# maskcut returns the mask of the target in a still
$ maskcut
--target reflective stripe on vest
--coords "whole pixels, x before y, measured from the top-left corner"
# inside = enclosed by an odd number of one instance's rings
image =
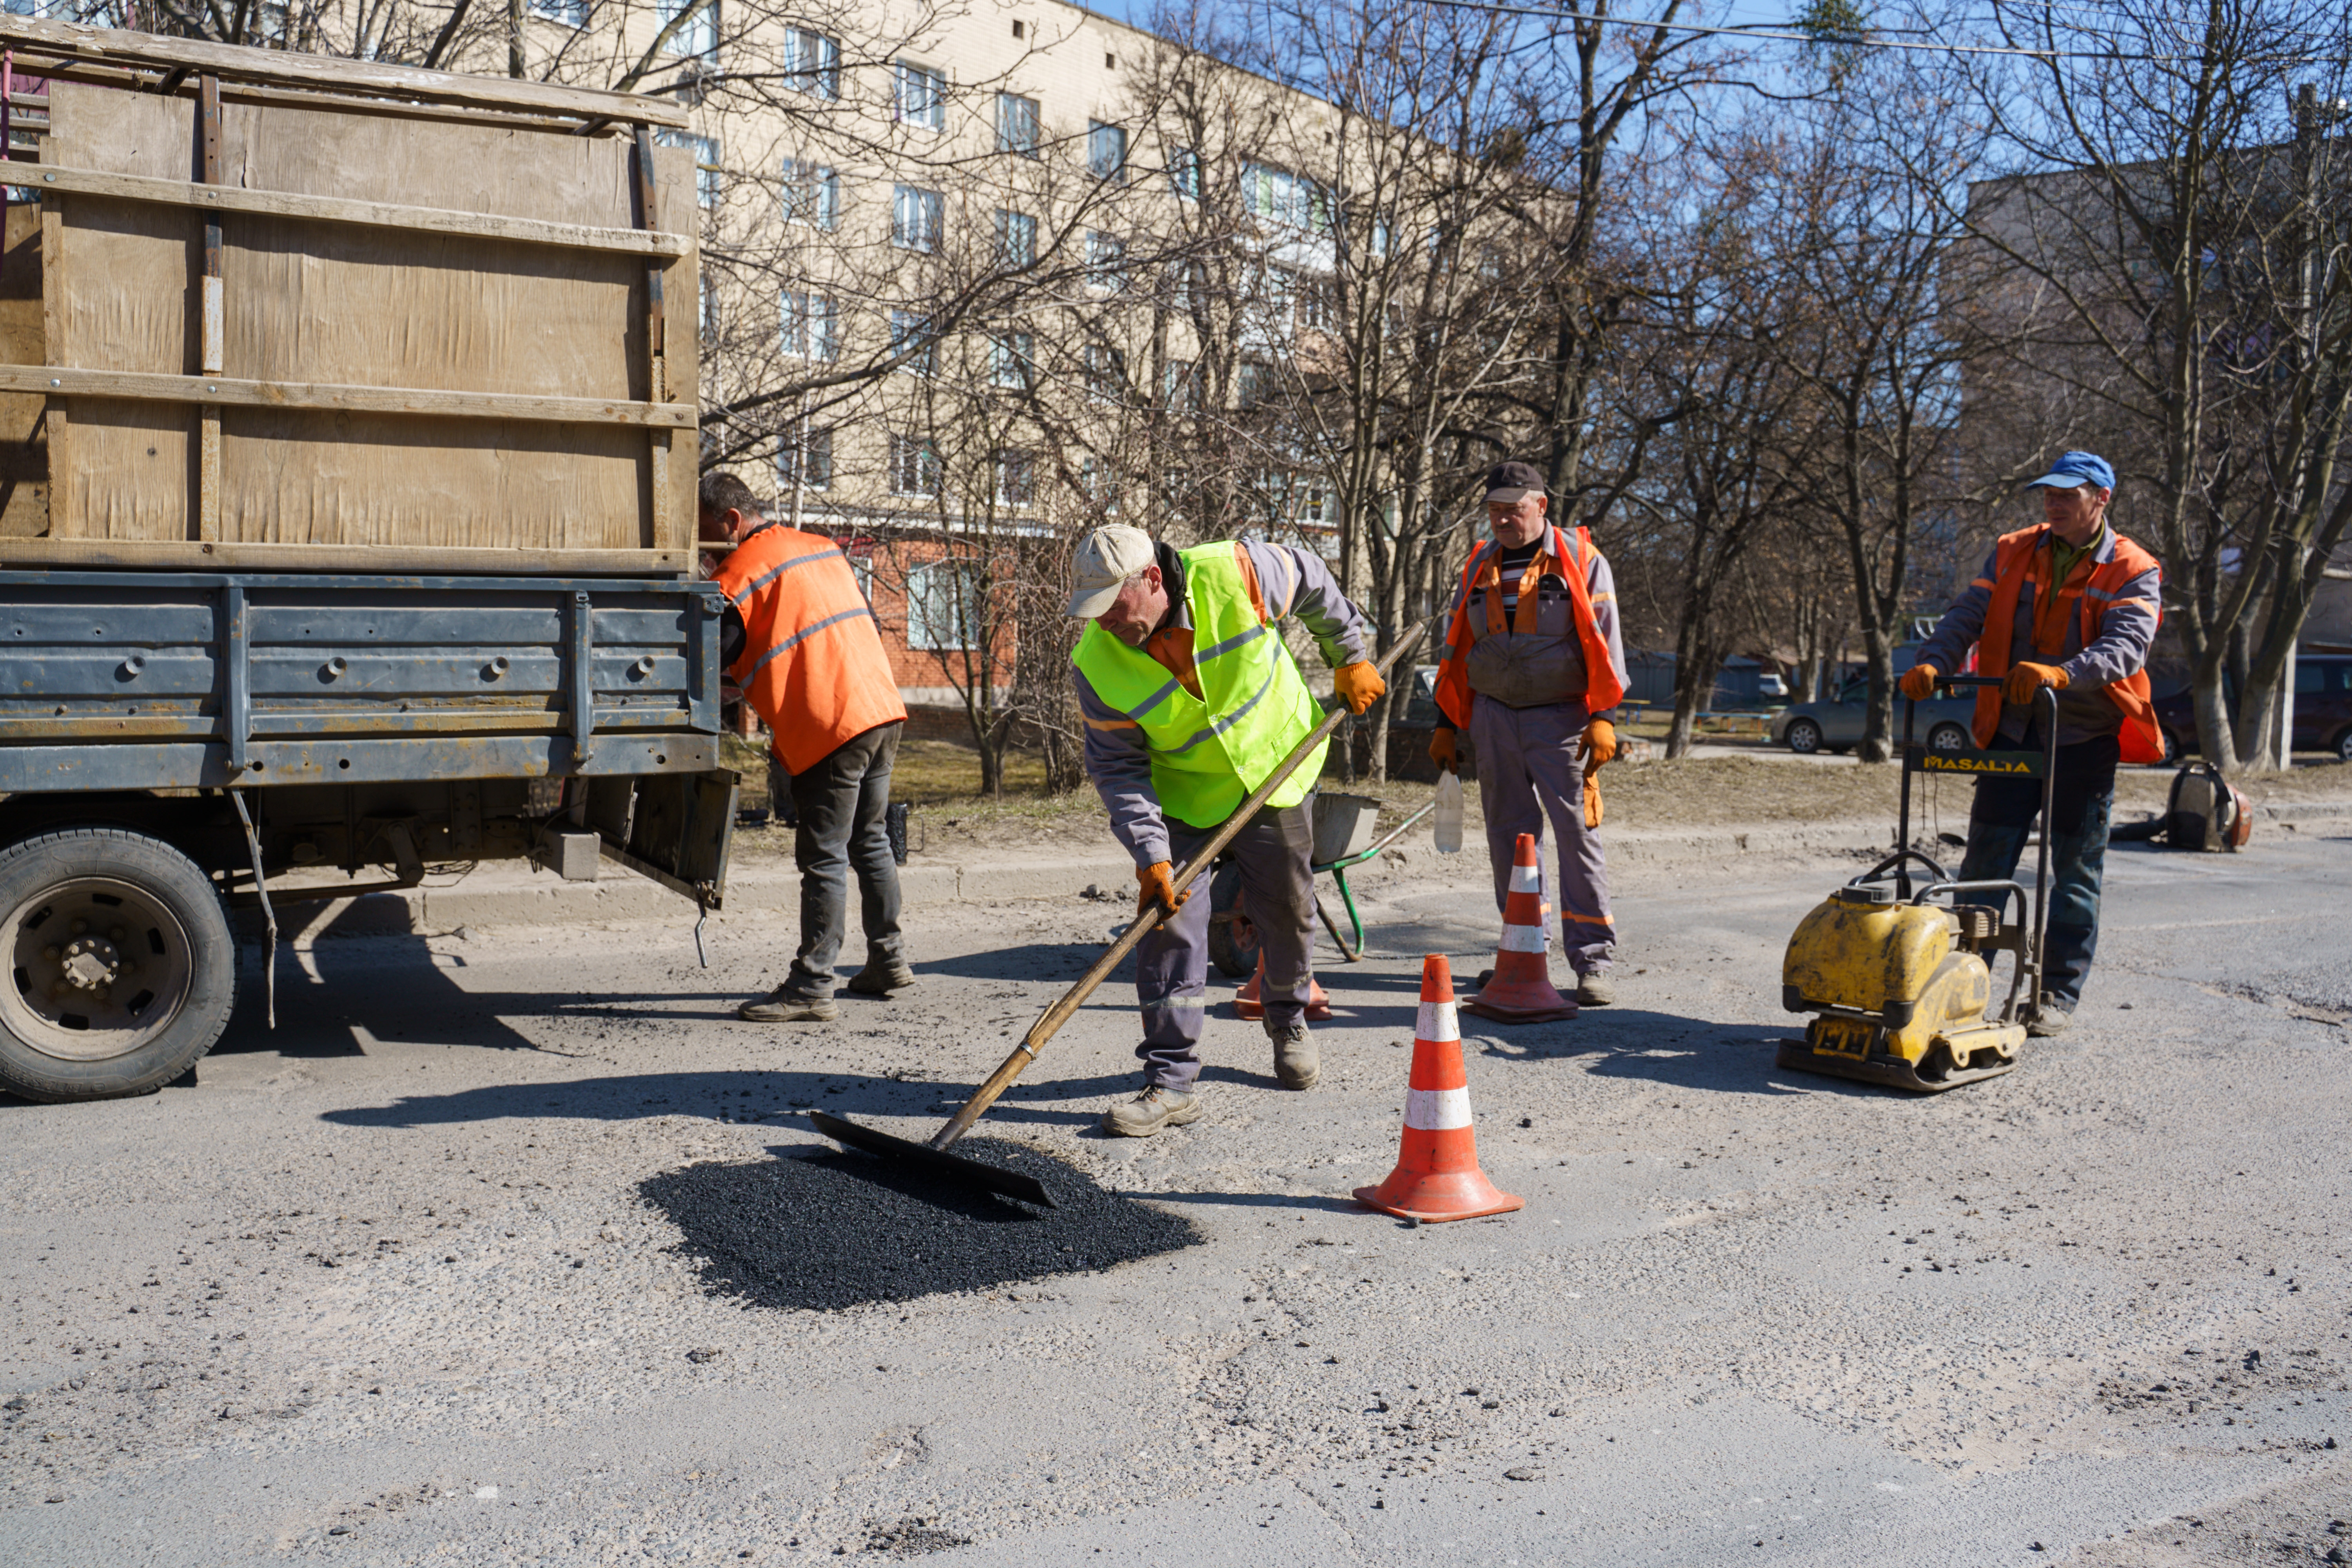
[[[1515,630],[1533,630],[1535,593],[1549,553],[1551,566],[1570,589],[1573,621],[1586,668],[1588,688],[1581,698],[1589,714],[1602,714],[1621,702],[1624,690],[1598,626],[1588,579],[1594,552],[1588,529],[1580,527],[1572,533],[1550,525],[1545,551],[1539,551],[1522,572]],[[1488,630],[1501,630],[1499,544],[1490,540],[1473,552],[1464,567],[1439,678],[1441,686],[1450,678],[1461,681],[1461,658],[1481,633],[1468,623],[1468,598],[1483,576],[1491,580],[1487,600]]]
[[[2070,595],[2067,584],[2050,584],[2036,564],[2048,527],[2044,523],[2000,536],[1995,551],[1995,574],[1984,625],[1978,641],[1978,674],[1999,679],[2011,670],[2016,615],[2024,585],[2030,580],[2036,584],[2036,622],[2053,601],[2079,595],[2080,642],[2086,647],[2097,637],[2107,608],[2138,577],[2159,563],[2137,544],[2116,533],[2110,562],[2094,563],[2085,582]],[[2161,730],[2154,717],[2150,683],[2144,668],[2102,689],[2122,714],[2119,744],[2123,763],[2162,762],[2166,750]],[[1999,686],[1978,688],[1972,726],[1978,746],[1990,749],[1997,740],[2003,700]],[[2037,639],[2035,650],[2055,659],[2063,655],[2063,640],[2055,649],[2043,649]]]
[[[828,538],[772,525],[753,532],[729,555],[714,578],[745,624],[745,646],[730,675],[772,731],[774,752],[793,773],[806,772],[847,741],[877,726],[907,717],[876,622],[842,549]]]
[[[1153,788],[1164,814],[1192,827],[1205,828],[1223,823],[1323,717],[1280,636],[1258,616],[1232,542],[1218,542],[1181,551],[1187,605],[1194,635],[1194,669],[1203,695],[1196,699],[1150,654],[1130,647],[1090,622],[1071,655],[1099,698],[1141,728],[1150,752]],[[1323,748],[1318,748],[1269,798],[1269,805],[1291,806],[1303,800],[1321,773]]]

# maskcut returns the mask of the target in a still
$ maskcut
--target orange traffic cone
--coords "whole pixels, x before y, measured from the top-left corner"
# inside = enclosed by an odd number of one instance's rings
[[[1264,1016],[1261,990],[1265,970],[1265,955],[1261,951],[1255,974],[1239,989],[1234,1001],[1235,1017],[1246,1020],[1263,1019]],[[1304,1016],[1310,1021],[1328,1020],[1332,1015],[1327,994],[1318,982],[1310,978],[1310,999]]]
[[[1377,1210],[1428,1223],[1515,1212],[1524,1206],[1524,1199],[1496,1190],[1479,1169],[1450,969],[1444,955],[1426,956],[1399,1162],[1382,1184],[1354,1190],[1357,1200]]]
[[[1463,1005],[1465,1011],[1504,1024],[1574,1019],[1578,1008],[1573,999],[1556,991],[1549,978],[1549,912],[1541,897],[1538,853],[1534,835],[1517,836],[1513,870],[1506,900],[1504,926],[1491,980]]]

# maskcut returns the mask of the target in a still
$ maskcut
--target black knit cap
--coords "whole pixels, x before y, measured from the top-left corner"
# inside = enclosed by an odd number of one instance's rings
[[[1544,478],[1533,465],[1517,461],[1500,463],[1489,470],[1486,483],[1486,500],[1489,503],[1513,504],[1530,493],[1540,496],[1547,493]]]

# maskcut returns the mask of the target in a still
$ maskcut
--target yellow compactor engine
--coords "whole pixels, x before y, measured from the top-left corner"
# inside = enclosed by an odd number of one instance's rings
[[[2010,1070],[2026,1037],[2014,987],[1998,1016],[1993,1014],[1989,952],[2022,946],[2022,933],[1991,908],[1900,901],[1893,886],[1855,883],[1840,889],[1802,920],[1792,934],[1783,965],[1783,1003],[1788,1011],[1816,1013],[1802,1039],[1782,1042],[1778,1065],[1923,1091],[1939,1090]]]

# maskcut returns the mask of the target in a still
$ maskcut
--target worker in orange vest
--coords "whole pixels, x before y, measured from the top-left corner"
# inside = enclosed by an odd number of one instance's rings
[[[1944,616],[1899,686],[1914,700],[1929,697],[1941,672],[1961,668],[1971,643],[1978,650],[1977,674],[2006,679],[2001,688],[1979,688],[1974,727],[1977,746],[2042,751],[2048,742],[2036,697],[2044,687],[2055,690],[2057,758],[2049,825],[2053,884],[2049,891],[2040,1004],[2027,1026],[2032,1036],[2055,1036],[2069,1025],[2095,952],[2103,867],[2118,763],[2160,763],[2167,749],[2153,713],[2146,662],[2160,620],[2160,568],[2152,554],[2108,527],[2105,516],[2116,485],[2112,466],[2095,454],[2070,450],[2028,488],[2042,490],[2043,524],[2001,535],[1981,572]],[[2013,878],[2041,805],[2041,780],[1982,775],[1977,781],[1960,880],[2005,880]]]
[[[769,522],[761,502],[739,478],[719,472],[703,479],[698,499],[704,531],[735,542],[714,578],[728,597],[720,634],[722,664],[770,729],[775,753],[788,771],[798,819],[794,851],[803,879],[801,942],[787,977],[769,996],[742,1004],[738,1016],[753,1022],[830,1021],[836,1017],[835,962],[845,935],[846,872],[854,870],[859,886],[867,959],[847,984],[852,992],[880,996],[914,984],[900,932],[901,891],[885,824],[893,763],[907,715],[870,607],[841,548],[833,540]]]
[[[1576,973],[1579,1005],[1605,1005],[1615,999],[1607,973],[1615,947],[1595,772],[1618,752],[1611,713],[1623,695],[1627,677],[1611,569],[1582,527],[1570,532],[1549,523],[1545,479],[1531,464],[1507,461],[1489,470],[1485,497],[1492,538],[1474,551],[1463,570],[1435,685],[1442,717],[1429,751],[1443,770],[1458,771],[1458,730],[1470,728],[1498,910],[1505,906],[1519,835],[1543,837],[1549,817],[1559,849],[1559,879],[1544,892],[1559,909],[1564,949]]]

